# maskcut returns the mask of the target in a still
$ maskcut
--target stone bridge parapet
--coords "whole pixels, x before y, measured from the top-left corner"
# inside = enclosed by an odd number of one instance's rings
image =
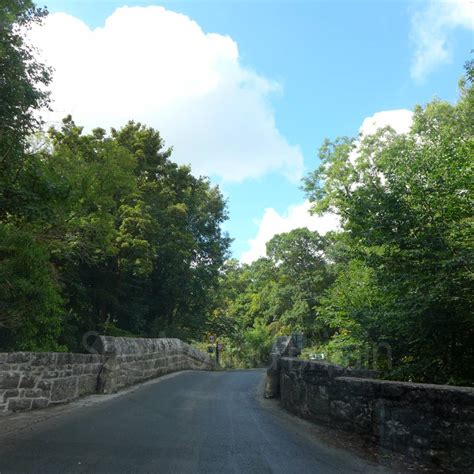
[[[83,396],[98,393],[111,393],[126,387],[172,372],[183,370],[213,370],[214,364],[210,357],[178,339],[163,338],[154,339],[99,336],[94,345],[95,354],[49,353],[21,352],[0,353],[0,416],[14,412],[43,408],[72,401]]]
[[[95,343],[95,347],[99,353],[106,356],[107,360],[99,377],[99,383],[98,390],[102,393],[114,392],[122,388],[142,382],[172,372],[183,370],[212,370],[214,366],[213,360],[207,355],[178,339],[168,338],[153,339],[100,336]]]
[[[282,356],[268,372],[275,379],[275,367],[278,373],[278,389],[273,395],[279,395],[283,407],[300,417],[337,428],[358,433],[363,438],[381,447],[406,454],[422,461],[431,463],[445,472],[474,472],[474,388],[380,380],[376,372],[344,368],[338,365],[319,361],[312,361]]]

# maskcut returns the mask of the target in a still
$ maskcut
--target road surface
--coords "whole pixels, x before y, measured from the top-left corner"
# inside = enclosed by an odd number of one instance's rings
[[[45,419],[29,418],[40,415],[15,415],[29,425],[5,434],[5,429],[13,421],[0,418],[0,473],[259,473],[353,473],[388,472],[345,451],[324,444],[304,432],[305,427],[275,413],[280,409],[274,401],[270,409],[259,401],[263,370],[218,372],[185,372],[168,376],[125,393],[102,401],[74,408],[62,408],[63,412]],[[5,428],[2,436],[2,421]]]

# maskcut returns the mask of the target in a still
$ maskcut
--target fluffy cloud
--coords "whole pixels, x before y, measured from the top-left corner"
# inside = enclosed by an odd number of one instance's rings
[[[407,133],[412,125],[413,113],[412,111],[405,109],[400,109],[396,110],[393,110],[378,112],[371,116],[364,119],[359,131],[362,137],[373,134],[379,129],[390,125],[397,133]]]
[[[249,250],[242,253],[240,260],[245,263],[250,263],[255,260],[266,255],[266,244],[274,235],[292,230],[296,228],[306,227],[311,230],[324,234],[329,231],[339,229],[339,217],[330,213],[320,216],[312,216],[309,211],[311,206],[310,202],[306,201],[301,204],[290,206],[282,216],[273,208],[266,208],[260,222],[256,237],[249,240]],[[411,127],[413,115],[411,111],[403,109],[378,112],[364,120],[358,131],[361,137],[375,133],[380,128],[390,126],[398,133],[407,133]],[[349,159],[355,159],[357,152],[356,148]]]
[[[420,82],[437,66],[450,60],[450,55],[448,39],[450,32],[454,29],[460,27],[470,29],[474,29],[474,8],[471,0],[430,0],[424,9],[415,13],[412,18],[412,39],[415,44],[416,49],[411,68],[411,77]]]
[[[236,43],[228,36],[203,32],[199,25],[188,17],[156,6],[146,7],[120,7],[106,21],[103,27],[92,30],[78,18],[62,13],[51,14],[42,26],[34,28],[30,33],[31,41],[42,51],[43,59],[56,70],[52,86],[54,113],[45,115],[46,120],[54,123],[70,112],[77,122],[88,127],[119,127],[132,118],[159,129],[168,144],[174,146],[174,160],[183,163],[190,163],[196,173],[218,176],[226,180],[237,181],[262,175],[270,171],[278,171],[293,179],[299,179],[303,169],[303,158],[299,148],[289,144],[277,129],[268,99],[270,94],[279,90],[279,85],[242,66]]]
[[[378,112],[364,119],[359,129],[359,136],[361,140],[366,136],[376,133],[378,129],[390,126],[399,134],[406,133],[410,130],[413,119],[413,112],[406,109],[397,109],[395,110],[391,110]],[[357,158],[359,147],[359,142],[357,142],[355,148],[349,153],[349,160],[354,164]]]
[[[240,260],[244,263],[250,263],[266,255],[266,244],[274,235],[292,230],[298,228],[306,227],[311,230],[324,234],[329,231],[338,229],[339,224],[339,220],[337,216],[332,214],[328,214],[321,216],[312,216],[309,211],[311,206],[308,200],[301,204],[289,206],[288,210],[281,216],[273,207],[265,209],[263,216],[259,223],[259,229],[255,238],[248,241],[250,249],[242,254]]]

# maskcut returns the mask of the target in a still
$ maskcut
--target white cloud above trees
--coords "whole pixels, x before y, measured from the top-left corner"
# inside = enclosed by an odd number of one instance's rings
[[[157,6],[118,8],[106,21],[103,27],[91,29],[79,19],[64,13],[50,14],[42,27],[35,27],[30,33],[31,39],[40,50],[45,61],[55,69],[53,84],[53,113],[46,114],[45,119],[54,123],[70,112],[76,121],[87,128],[119,126],[132,119],[157,128],[168,144],[174,147],[174,159],[181,163],[191,163],[194,173],[217,176],[228,181],[238,181],[272,172],[279,172],[294,180],[300,179],[303,169],[303,158],[299,147],[289,144],[276,125],[273,111],[269,103],[269,95],[280,92],[279,85],[242,65],[237,45],[229,36],[204,32],[199,25],[188,17]]]
[[[248,241],[249,249],[241,254],[240,260],[244,263],[250,263],[266,255],[266,243],[276,234],[287,232],[297,228],[306,227],[310,230],[317,231],[323,235],[329,231],[340,229],[338,215],[327,213],[321,216],[310,215],[311,203],[307,200],[302,203],[290,206],[283,214],[278,213],[274,208],[266,208],[262,217],[258,222],[259,226],[256,236]],[[364,119],[359,129],[359,135],[363,137],[374,133],[379,129],[390,125],[398,133],[407,133],[411,126],[414,112],[404,109],[377,112]],[[353,159],[357,153],[357,147],[354,151]]]
[[[274,235],[290,231],[298,228],[307,227],[309,230],[316,231],[323,235],[329,231],[337,229],[339,220],[337,216],[332,214],[328,214],[321,216],[312,216],[309,211],[311,206],[310,201],[306,201],[296,205],[289,206],[287,210],[283,214],[279,214],[275,209],[271,208],[265,209],[263,216],[259,222],[259,229],[254,239],[249,240],[249,250],[242,253],[240,260],[244,263],[250,263],[266,255],[266,244]]]
[[[374,134],[379,129],[388,126],[392,127],[397,133],[407,133],[412,125],[413,113],[412,111],[405,109],[393,110],[383,111],[375,113],[371,116],[364,119],[360,128],[359,129],[359,133],[363,136]]]

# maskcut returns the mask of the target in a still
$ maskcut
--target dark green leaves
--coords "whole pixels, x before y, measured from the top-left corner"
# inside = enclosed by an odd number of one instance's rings
[[[369,344],[388,343],[392,347],[395,376],[425,381],[472,383],[474,356],[472,341],[474,334],[472,265],[473,261],[473,224],[472,209],[474,138],[472,64],[462,85],[461,98],[455,106],[435,99],[424,108],[416,107],[412,130],[407,135],[398,135],[388,128],[363,139],[351,156],[347,139],[324,145],[321,152],[323,160],[319,170],[306,180],[306,190],[315,203],[314,210],[318,212],[331,208],[342,217],[347,253],[355,259],[352,263],[342,262],[337,266],[338,278],[323,302],[322,313],[338,327],[336,335],[349,334],[357,341]],[[356,285],[358,267],[360,275],[361,286]],[[364,302],[360,294],[368,294]],[[371,274],[370,281],[362,277]]]

